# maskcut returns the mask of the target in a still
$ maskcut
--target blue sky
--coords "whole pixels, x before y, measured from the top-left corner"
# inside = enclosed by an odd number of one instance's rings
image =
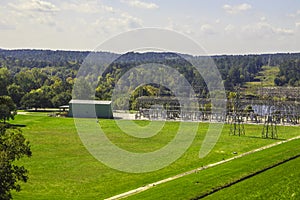
[[[1,0],[0,7],[0,48],[66,49],[71,50],[93,50],[101,43],[113,36],[132,29],[147,27],[155,27],[173,30],[185,34],[199,43],[210,54],[237,54],[260,53],[291,52],[300,52],[300,1],[296,0],[214,0],[189,0],[183,1],[159,0]]]

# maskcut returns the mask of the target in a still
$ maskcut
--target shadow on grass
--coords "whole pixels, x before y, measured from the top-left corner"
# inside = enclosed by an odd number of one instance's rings
[[[0,121],[0,126],[4,128],[20,128],[18,127],[22,128],[20,127],[26,127],[26,125],[22,124],[12,124],[5,122],[7,123],[1,122]]]
[[[0,122],[0,133],[1,135],[4,134],[7,129],[19,129],[21,127],[26,127],[26,125],[18,124],[13,124],[2,122]]]
[[[26,125],[22,124],[9,124],[9,127],[17,127],[15,128],[21,127],[19,128],[23,127],[26,127]]]
[[[268,138],[256,136],[250,136],[244,135],[246,136],[242,136],[245,137],[259,139],[275,140],[282,141],[286,140],[287,139],[279,138]]]

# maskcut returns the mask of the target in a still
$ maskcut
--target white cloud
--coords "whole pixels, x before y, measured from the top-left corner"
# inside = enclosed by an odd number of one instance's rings
[[[55,12],[60,10],[55,6],[55,5],[50,2],[39,0],[32,0],[28,1],[19,1],[19,3],[12,3],[8,4],[8,5],[17,10],[22,11],[26,11],[43,12]]]
[[[56,26],[56,21],[54,20],[53,19],[51,16],[40,16],[36,18],[35,17],[35,21],[40,24],[51,26]]]
[[[168,25],[165,27],[168,29],[180,32],[181,33],[187,34],[189,35],[194,33],[192,28],[191,25],[187,24],[179,24],[178,22],[171,18],[168,18]]]
[[[202,33],[206,34],[211,35],[216,33],[214,29],[214,27],[209,24],[205,24],[201,26],[200,29]]]
[[[275,29],[275,33],[286,35],[292,35],[296,32],[295,31],[291,29],[281,28],[275,28],[274,31]]]
[[[268,19],[264,16],[259,19],[262,21],[266,21]]]
[[[235,26],[231,24],[229,24],[225,27],[225,31],[229,33],[233,32],[235,30]]]
[[[9,20],[11,24],[13,24],[17,27],[23,26],[23,28],[26,27],[30,27],[30,25],[34,25],[35,28],[38,28],[38,24],[50,26],[52,27],[56,25],[55,14],[60,10],[57,6],[50,2],[42,0],[35,0],[23,1],[19,0],[12,3],[8,3],[7,6],[7,15]]]
[[[297,28],[300,28],[300,22],[296,22],[295,25]]]
[[[244,11],[250,10],[253,7],[249,4],[246,3],[237,5],[234,6],[226,4],[223,7],[223,8],[227,13],[232,14],[237,14]]]
[[[127,13],[122,13],[121,17],[117,20],[119,21],[125,26],[127,26],[129,28],[137,28],[142,27],[142,20],[138,18],[132,16]]]
[[[137,18],[132,16],[127,13],[123,13],[118,17],[113,17],[97,19],[92,25],[94,27],[90,27],[100,32],[104,32],[106,34],[114,34],[118,33],[122,31],[125,31],[136,28],[141,28],[143,25],[143,23],[141,19]]]
[[[74,1],[71,3],[62,3],[60,8],[64,11],[67,11],[69,17],[72,17],[71,21],[73,21],[72,26],[69,23],[65,25],[74,32],[81,31],[85,35],[90,38],[97,38],[101,37],[106,38],[124,31],[127,31],[131,29],[143,27],[143,22],[141,19],[134,16],[129,13],[123,11],[123,10],[105,5],[97,0],[90,0],[88,1]]]
[[[296,17],[300,15],[300,10],[297,10],[296,13],[289,14],[286,16],[292,17]]]
[[[105,12],[112,13],[116,12],[114,8],[112,7],[101,4],[99,4],[95,1],[93,1],[91,2],[71,3],[63,3],[62,5],[62,9],[67,10],[69,10],[81,13],[98,13]]]
[[[141,8],[146,9],[156,9],[160,7],[157,4],[153,3],[149,3],[138,0],[121,0],[122,3],[125,3],[133,7]]]
[[[276,27],[266,22],[260,22],[250,25],[244,26],[242,29],[243,34],[253,37],[268,37],[274,35],[292,35],[296,32],[294,30],[286,28]]]
[[[0,19],[0,30],[14,30],[15,28],[15,26],[14,26],[4,19],[2,19],[4,18]]]

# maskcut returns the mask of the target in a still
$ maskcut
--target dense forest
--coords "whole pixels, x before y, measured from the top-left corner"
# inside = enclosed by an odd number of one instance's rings
[[[67,104],[72,97],[72,90],[75,81],[79,81],[76,77],[80,66],[91,52],[67,51],[35,50],[6,50],[0,49],[0,96],[10,96],[18,107],[27,108],[34,108],[57,107],[61,105]],[[199,96],[204,97],[207,95],[207,85],[199,73],[188,60],[199,61],[205,61],[208,57],[200,56],[196,57],[171,53],[137,53],[131,52],[121,55],[105,52],[97,52],[93,54],[99,57],[108,58],[114,62],[107,62],[108,66],[101,77],[94,77],[99,81],[95,90],[95,98],[105,100],[110,99],[116,83],[127,71],[141,64],[153,63],[170,66],[175,69],[186,78]],[[274,82],[278,86],[300,86],[300,53],[287,54],[279,54],[245,55],[224,55],[211,57],[216,65],[222,77],[226,90],[231,91],[237,85],[242,85],[247,82],[254,81],[259,72],[262,70],[262,66],[278,66],[280,70]],[[169,96],[174,95],[167,88],[156,84],[149,84],[139,88],[139,95],[162,95]],[[210,74],[210,68],[203,67],[204,74]],[[129,76],[128,81],[130,85],[131,79],[135,76]],[[131,95],[137,97],[137,91]],[[175,80],[167,80],[176,84]]]

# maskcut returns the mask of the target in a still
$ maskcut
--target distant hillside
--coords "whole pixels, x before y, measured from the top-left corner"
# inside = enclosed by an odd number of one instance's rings
[[[71,97],[72,88],[79,68],[87,56],[93,56],[93,58],[102,59],[102,62],[110,64],[101,77],[93,77],[95,74],[90,75],[93,80],[100,80],[95,92],[97,99],[110,99],[114,88],[115,84],[125,72],[132,68],[141,64],[150,63],[156,63],[166,65],[175,69],[187,79],[194,89],[197,95],[203,97],[207,97],[207,86],[200,74],[192,65],[188,60],[190,59],[204,63],[208,56],[195,56],[179,54],[167,52],[153,52],[143,53],[129,52],[122,55],[108,52],[68,51],[36,50],[8,50],[0,49],[0,95],[11,95],[18,106],[31,107],[49,107],[61,105],[67,103]],[[276,54],[248,55],[233,55],[211,56],[219,70],[223,80],[226,90],[233,91],[235,85],[240,85],[243,87],[253,87],[250,85],[279,86],[300,86],[300,53],[280,53]],[[172,95],[168,89],[158,85],[151,84],[148,86],[144,86],[141,90],[144,95]],[[202,74],[207,74],[211,73],[211,69],[204,66]],[[92,66],[97,67],[97,63],[88,63]],[[89,88],[83,88],[84,91]]]
[[[51,66],[55,64],[59,64],[71,62],[76,62],[80,63],[92,52],[88,51],[75,51],[53,50],[44,50],[28,49],[10,50],[0,49],[0,53],[1,65],[4,60],[18,60],[19,64],[23,64],[22,68],[23,67],[32,67],[31,62],[36,62],[42,65],[35,64],[39,67],[45,67],[47,64]],[[255,58],[259,60],[265,65],[272,66],[277,66],[281,64],[292,60],[296,60],[300,58],[300,53],[279,53],[275,54],[261,54],[239,55],[225,55],[211,56],[216,62],[220,62],[229,61],[233,64],[239,63],[243,60],[248,59]],[[133,60],[135,58],[141,59],[154,58],[159,59],[169,57],[172,53],[156,53],[152,52],[148,53],[136,53],[130,52],[126,58],[128,59],[127,61]],[[98,52],[100,56],[104,54],[114,56],[119,56],[121,55],[113,53],[105,52]],[[192,56],[185,54],[177,54],[183,57]],[[201,58],[201,56],[198,57]]]
[[[0,62],[1,66],[6,66],[10,68],[17,66],[19,67],[34,68],[34,67],[38,68],[42,68],[51,66],[62,67],[62,66],[79,68],[79,66],[83,61],[91,52],[87,51],[67,51],[55,50],[57,51],[49,50],[32,50],[28,49],[14,50],[8,50],[0,49]],[[110,53],[106,52],[99,52],[100,55],[106,55],[116,56],[117,54]]]

